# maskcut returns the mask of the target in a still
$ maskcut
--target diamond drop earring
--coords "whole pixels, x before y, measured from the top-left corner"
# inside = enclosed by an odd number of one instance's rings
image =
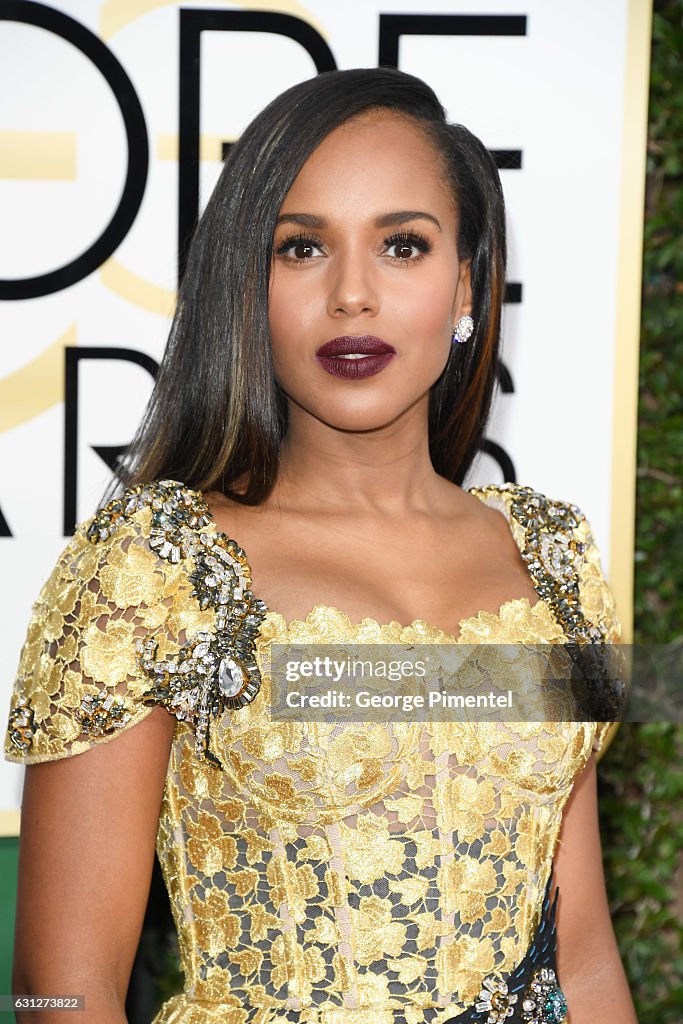
[[[452,339],[452,343],[466,343],[471,336],[474,330],[474,321],[472,317],[468,315],[463,315],[458,321],[453,332]]]

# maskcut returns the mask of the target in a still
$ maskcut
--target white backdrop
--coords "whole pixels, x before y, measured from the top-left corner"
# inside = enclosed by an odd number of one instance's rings
[[[246,10],[265,19],[261,5],[153,0],[54,0],[49,4],[0,4],[0,278],[5,279],[0,306],[0,495],[0,530],[12,535],[0,538],[0,696],[3,718],[31,604],[63,543],[65,461],[76,478],[78,520],[94,511],[109,474],[95,447],[123,445],[129,440],[151,388],[151,376],[141,365],[119,359],[82,358],[78,365],[78,427],[75,447],[65,437],[65,421],[75,422],[73,401],[65,418],[65,348],[126,349],[160,359],[168,327],[176,278],[180,10]],[[629,340],[617,335],[625,226],[622,188],[625,159],[644,160],[626,148],[633,52],[646,53],[649,40],[633,40],[633,18],[643,18],[644,0],[429,0],[428,15],[517,15],[473,26],[480,33],[523,28],[522,34],[437,35],[436,20],[417,23],[423,34],[401,36],[398,66],[429,81],[454,119],[467,125],[493,150],[520,151],[519,168],[500,171],[509,209],[509,281],[521,286],[521,300],[505,306],[503,356],[514,390],[498,397],[488,436],[511,458],[516,480],[580,505],[590,518],[610,576],[610,541],[615,509],[614,466],[625,453],[614,446],[614,436],[632,437],[636,423],[616,421],[615,370]],[[258,31],[205,31],[201,33],[200,201],[203,206],[220,171],[221,143],[236,137],[255,113],[281,90],[316,73],[314,61],[301,43],[272,31]],[[124,69],[142,108],[151,157],[142,202],[124,238],[80,281],[34,296],[15,279],[36,278],[71,263],[99,238],[119,204],[129,164],[140,172],[140,149],[130,155],[120,103],[89,55],[52,29],[14,20],[16,8],[32,9],[42,23],[57,11],[92,33]],[[424,5],[410,0],[312,0],[305,4],[275,1],[266,6],[311,26],[324,39],[339,68],[378,64],[381,15],[425,15]],[[3,763],[0,779],[0,826],[15,830],[21,770]],[[501,464],[482,455],[467,484],[503,480]],[[627,211],[637,234],[641,209]],[[468,26],[451,22],[449,33]]]

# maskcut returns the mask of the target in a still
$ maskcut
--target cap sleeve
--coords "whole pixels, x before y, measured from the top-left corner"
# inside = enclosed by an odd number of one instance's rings
[[[592,710],[597,718],[612,716],[611,721],[585,722],[585,750],[603,751],[616,726],[615,722],[623,710],[627,689],[622,649],[604,649],[621,641],[622,628],[617,615],[615,601],[604,574],[600,554],[589,520],[579,506],[563,499],[553,499],[529,486],[509,482],[480,490],[490,496],[490,503],[505,513],[537,592],[547,604],[562,634],[562,641],[573,647],[580,644],[580,659],[588,681],[596,679],[599,687],[590,694]]]
[[[209,749],[211,721],[227,710],[236,710],[254,699],[261,682],[253,644],[267,607],[249,589],[251,571],[242,548],[217,530],[202,495],[175,481],[161,481],[128,489],[79,528],[58,561],[35,603],[12,694],[4,751],[6,760],[29,764],[71,756],[108,741],[143,720],[157,703],[194,730],[196,756],[221,766]]]
[[[591,623],[598,627],[605,643],[617,644],[621,641],[622,627],[618,617],[614,598],[604,574],[600,552],[589,521],[583,512],[579,511],[576,535],[583,547],[583,555],[579,572],[579,593],[582,612]],[[616,722],[596,722],[592,749],[599,754],[603,753],[618,727]]]
[[[80,526],[58,560],[34,605],[13,688],[4,751],[6,760],[27,764],[54,760],[76,754],[111,739],[144,719],[153,707],[143,702],[149,684],[140,667],[135,643],[151,636],[164,652],[177,651],[186,622],[174,603],[182,602],[182,580],[179,568],[166,564],[147,546],[149,512],[142,512],[135,521],[122,526],[111,536],[94,545],[88,537],[89,522]]]
[[[617,643],[621,641],[622,627],[617,615],[615,601],[604,574],[599,550],[594,537],[590,523],[584,514],[580,513],[576,533],[583,546],[583,556],[579,576],[579,592],[582,610],[585,616],[598,627],[607,643]]]

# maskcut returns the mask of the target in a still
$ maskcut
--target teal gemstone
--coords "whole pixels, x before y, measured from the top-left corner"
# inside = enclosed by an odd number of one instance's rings
[[[544,1007],[548,1024],[561,1024],[565,1021],[568,1007],[564,996],[561,990],[557,989],[550,993],[546,998]]]

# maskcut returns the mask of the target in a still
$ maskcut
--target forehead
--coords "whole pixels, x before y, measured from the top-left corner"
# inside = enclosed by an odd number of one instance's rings
[[[339,214],[370,214],[387,208],[406,209],[426,206],[437,207],[443,212],[455,204],[440,153],[417,122],[396,112],[379,110],[357,116],[332,131],[314,151],[304,164],[283,203],[282,210],[304,212],[303,206],[335,211]]]

